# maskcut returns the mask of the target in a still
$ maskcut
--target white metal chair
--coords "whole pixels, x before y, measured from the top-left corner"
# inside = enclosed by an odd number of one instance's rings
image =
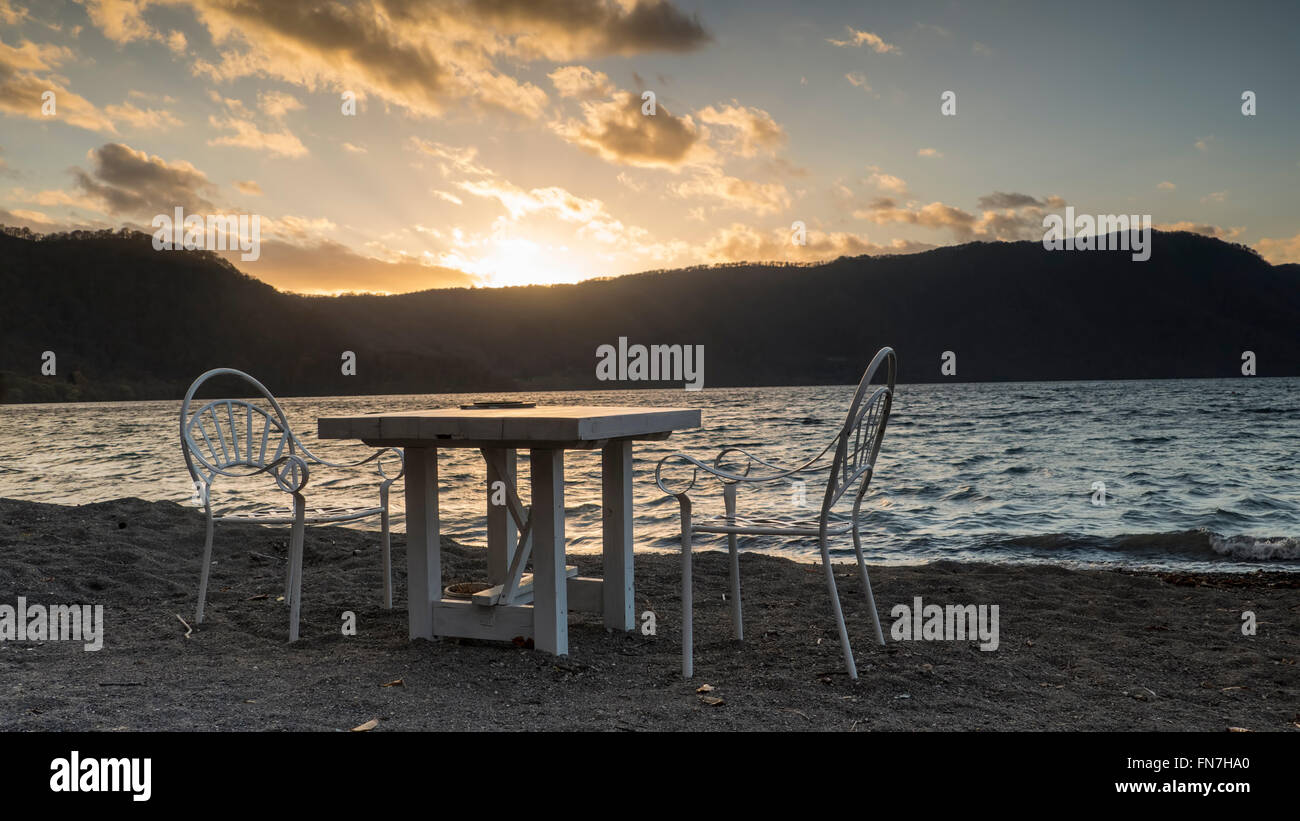
[[[298,640],[305,524],[337,523],[380,515],[382,531],[383,607],[392,608],[389,502],[390,486],[405,473],[402,451],[387,447],[356,463],[336,464],[315,456],[292,431],[281,406],[265,386],[247,373],[225,367],[204,372],[189,388],[180,410],[181,447],[194,486],[204,507],[207,522],[196,617],[196,622],[203,622],[212,553],[215,521],[292,525],[286,576],[286,600],[290,609],[289,641]],[[335,508],[307,510],[303,492],[310,477],[310,464],[342,469],[356,467],[374,461],[380,478],[378,507],[355,509]],[[291,510],[268,510],[213,516],[211,488],[217,477],[243,478],[269,473],[279,488],[293,497]],[[206,381],[219,376],[236,376],[254,387],[269,404],[268,409],[243,399],[213,399],[190,413],[196,392]],[[392,453],[397,456],[399,472],[390,476],[384,467],[383,456]]]
[[[828,538],[851,532],[856,557],[878,641],[885,644],[862,551],[859,531],[861,503],[867,491],[891,409],[896,375],[896,354],[888,346],[877,353],[864,374],[854,396],[843,427],[823,450],[804,463],[789,468],[764,460],[736,447],[724,448],[710,465],[678,452],[664,458],[656,465],[655,480],[659,488],[679,501],[681,507],[683,674],[688,680],[693,674],[692,533],[727,534],[730,560],[731,618],[737,639],[743,640],[743,630],[737,538],[738,534],[817,537],[847,672],[856,681],[857,671],[845,624],[828,547]],[[736,514],[737,489],[742,485],[781,481],[804,473],[825,470],[817,464],[829,453],[833,455],[821,508],[817,517],[803,520],[781,517],[741,517]],[[702,469],[722,484],[725,515],[692,520],[692,504],[689,495]],[[674,461],[693,468],[689,485],[674,491],[663,474],[664,465]],[[845,493],[856,486],[852,511],[847,517],[832,510]],[[872,385],[882,365],[886,367],[886,384]],[[723,467],[728,457],[743,459],[743,466]],[[750,475],[756,465],[766,473]]]

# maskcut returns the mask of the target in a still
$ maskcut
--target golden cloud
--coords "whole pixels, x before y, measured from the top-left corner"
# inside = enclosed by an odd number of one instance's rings
[[[563,138],[593,153],[611,163],[636,166],[678,169],[686,165],[706,163],[713,158],[713,151],[706,145],[707,132],[689,116],[677,117],[661,104],[657,104],[653,115],[642,113],[643,100],[629,92],[617,92],[609,101],[587,101],[582,103],[583,118],[558,121],[552,124],[553,130]]]

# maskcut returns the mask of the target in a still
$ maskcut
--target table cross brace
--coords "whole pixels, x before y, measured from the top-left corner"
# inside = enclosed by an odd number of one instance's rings
[[[513,604],[524,568],[530,557],[532,544],[531,531],[532,518],[530,510],[525,509],[518,495],[512,479],[507,471],[503,451],[495,449],[480,448],[485,460],[495,471],[498,478],[506,488],[506,506],[519,531],[518,543],[503,585],[499,602],[508,605]]]

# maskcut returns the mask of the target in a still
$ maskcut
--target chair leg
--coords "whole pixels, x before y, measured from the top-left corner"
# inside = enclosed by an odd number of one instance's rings
[[[381,491],[382,512],[381,517],[382,543],[381,548],[382,559],[383,607],[390,610],[393,606],[392,597],[391,551],[390,522],[388,489],[384,487]]]
[[[299,628],[301,597],[302,568],[305,534],[305,503],[301,496],[295,494],[295,520],[292,527],[289,562],[290,586],[288,599],[290,608],[289,642],[295,642],[299,636]]]
[[[683,677],[689,680],[693,675],[693,603],[692,570],[692,529],[690,500],[684,494],[678,497],[681,503],[682,589],[682,663]]]
[[[293,579],[293,562],[294,526],[291,525],[291,536],[287,553],[286,560],[284,599],[287,605],[291,605],[292,601]]]
[[[207,590],[209,581],[214,535],[214,523],[209,500],[205,504],[206,526],[206,533],[202,564],[196,616],[196,623],[203,623]]]
[[[858,565],[869,608],[877,638],[879,644],[883,646],[885,642],[869,576],[861,548],[857,520],[856,510],[855,509],[853,535],[853,541]]]
[[[841,645],[847,671],[852,680],[859,679],[844,619],[841,605],[834,576],[834,570],[830,558],[825,536],[820,537],[820,548],[828,586],[833,612],[835,616]]]
[[[742,641],[744,637],[740,579],[738,557],[738,535],[731,532],[728,536],[730,588],[731,602],[731,618],[736,639]],[[736,509],[736,488],[734,484],[724,485],[724,502],[727,515],[730,521],[735,515]]]
[[[738,557],[737,534],[729,534],[728,544],[729,542],[730,564],[729,571],[732,603],[731,616],[736,639],[740,641],[744,640],[741,592]]]

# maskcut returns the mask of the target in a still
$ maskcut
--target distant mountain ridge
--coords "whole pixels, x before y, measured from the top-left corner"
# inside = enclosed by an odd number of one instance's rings
[[[965,244],[910,255],[844,258],[818,265],[742,264],[647,273],[559,286],[437,290],[390,296],[317,297],[280,293],[209,252],[154,252],[149,235],[129,232],[84,232],[41,238],[11,230],[0,234],[0,402],[179,398],[194,376],[213,366],[249,370],[282,396],[610,388],[671,387],[671,383],[597,381],[597,349],[604,344],[704,345],[704,386],[854,383],[873,352],[886,343],[899,350],[901,382],[1006,381],[1241,376],[1242,352],[1255,352],[1259,376],[1300,376],[1300,265],[1270,265],[1249,248],[1193,234],[1155,232],[1151,260],[1137,264],[1126,251],[1046,251],[1039,242]],[[341,374],[342,352],[356,353],[356,376]],[[56,353],[56,376],[40,374],[44,351]],[[956,354],[956,376],[940,374],[945,351]]]

